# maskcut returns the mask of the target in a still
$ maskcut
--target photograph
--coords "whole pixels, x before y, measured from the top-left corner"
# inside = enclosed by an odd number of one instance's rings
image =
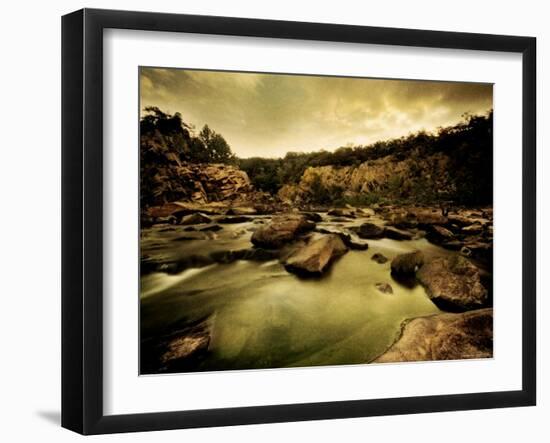
[[[150,374],[493,358],[492,262],[493,248],[493,84],[201,70],[143,66],[139,68],[140,242],[140,375]]]

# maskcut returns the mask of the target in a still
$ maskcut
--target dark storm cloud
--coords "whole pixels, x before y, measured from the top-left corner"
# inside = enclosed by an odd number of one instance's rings
[[[492,108],[492,85],[484,84],[347,78],[199,71],[172,69],[141,68],[141,107],[157,106],[166,112],[180,112],[184,120],[200,129],[205,123],[225,137],[234,151],[241,157],[258,156],[282,156],[288,151],[310,151],[322,149],[332,149],[348,144],[363,144],[404,135],[422,129],[430,131],[438,127],[456,123],[464,112],[483,113]]]

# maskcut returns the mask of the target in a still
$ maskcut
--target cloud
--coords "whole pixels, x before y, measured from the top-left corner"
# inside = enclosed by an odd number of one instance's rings
[[[166,112],[180,112],[184,120],[199,129],[206,123],[224,136],[234,151],[241,157],[258,156],[272,157],[282,156],[289,151],[310,151],[322,149],[333,149],[348,144],[363,144],[404,135],[422,129],[429,130],[458,122],[464,113],[482,113],[492,108],[492,85],[488,84],[311,76],[154,68],[141,68],[141,107],[157,106]]]

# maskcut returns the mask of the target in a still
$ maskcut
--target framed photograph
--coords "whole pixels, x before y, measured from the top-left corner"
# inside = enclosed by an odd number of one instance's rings
[[[62,426],[83,434],[93,434],[536,405],[536,278],[535,38],[233,18],[84,9],[62,17],[62,105],[63,175]]]

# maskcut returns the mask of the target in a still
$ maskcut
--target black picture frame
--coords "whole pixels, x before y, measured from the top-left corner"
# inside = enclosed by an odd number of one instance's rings
[[[83,9],[64,16],[62,24],[62,426],[83,434],[94,434],[311,420],[526,406],[536,405],[536,94],[536,38],[357,26],[141,12]],[[308,40],[433,48],[447,48],[518,53],[522,55],[523,77],[522,118],[523,192],[522,273],[522,390],[511,391],[311,403],[121,415],[103,415],[103,275],[103,144],[103,31],[107,28]]]

